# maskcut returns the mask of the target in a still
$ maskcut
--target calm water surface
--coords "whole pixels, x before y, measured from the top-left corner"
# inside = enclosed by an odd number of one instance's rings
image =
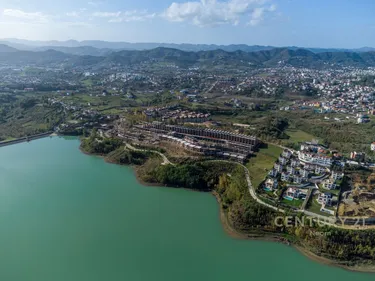
[[[214,198],[209,194],[164,188],[146,187],[138,184],[131,168],[108,164],[99,158],[82,154],[78,148],[80,142],[76,139],[67,139],[55,137],[0,148],[0,280],[9,281],[84,281],[153,280],[168,281],[199,280],[310,281],[327,281],[338,280],[375,281],[375,275],[349,272],[341,269],[322,265],[309,260],[290,247],[272,242],[246,241],[232,239],[225,234],[219,221],[218,206]]]

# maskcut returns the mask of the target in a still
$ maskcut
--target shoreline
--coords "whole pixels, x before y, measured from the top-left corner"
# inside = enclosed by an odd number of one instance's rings
[[[227,215],[222,206],[220,196],[213,190],[212,194],[216,199],[219,206],[219,214],[220,220],[225,232],[231,237],[237,239],[253,240],[266,241],[280,243],[285,244],[278,235],[264,234],[254,234],[254,236],[250,236],[249,234],[241,232],[233,228],[230,223],[228,219]],[[370,274],[375,273],[375,265],[371,267],[367,267],[364,265],[353,266],[349,266],[344,264],[340,264],[339,262],[316,254],[304,247],[290,242],[290,246],[295,249],[304,256],[313,261],[321,264],[330,266],[337,267],[353,272],[366,273]]]
[[[0,147],[4,147],[7,146],[21,143],[26,142],[30,142],[30,141],[39,139],[54,135],[53,131],[49,131],[43,133],[31,135],[32,136],[27,136],[6,141],[1,141],[0,143]]]
[[[272,235],[271,233],[267,234],[256,234],[246,233],[236,230],[230,223],[228,219],[227,214],[223,208],[220,197],[218,193],[214,191],[210,192],[215,198],[218,204],[219,212],[219,218],[222,226],[226,234],[231,238],[244,240],[263,241],[269,242],[280,243],[286,245],[284,238],[276,234]],[[302,246],[290,242],[289,246],[295,249],[301,254],[311,260],[320,264],[334,267],[338,267],[348,271],[362,273],[366,273],[371,274],[375,273],[375,266],[371,267],[367,267],[363,265],[353,266],[349,266],[330,259],[322,256],[317,255],[308,249]],[[123,165],[132,167],[135,176],[138,182],[142,185],[148,187],[161,187],[174,188],[176,187],[166,186],[156,183],[151,183],[145,182],[141,179],[137,173],[137,168],[130,165]],[[177,188],[180,189],[184,189],[195,192],[201,192],[193,189],[183,188]]]
[[[228,219],[227,214],[224,209],[219,194],[215,191],[209,192],[215,197],[219,208],[219,218],[222,226],[226,234],[232,238],[236,239],[265,241],[286,244],[286,239],[276,234],[266,233],[256,234],[246,233],[236,230],[230,223]],[[303,246],[292,243],[288,241],[289,245],[304,256],[313,261],[325,265],[341,268],[348,271],[354,272],[371,274],[375,273],[375,265],[369,266],[368,267],[364,265],[352,266],[341,264],[337,261],[324,257],[318,255]],[[101,157],[106,163],[124,166],[131,167],[138,183],[147,187],[161,187],[184,189],[197,192],[203,192],[188,188],[163,185],[159,183],[150,183],[142,180],[138,173],[138,168],[133,165],[124,165],[105,160],[106,159],[105,155],[92,154],[85,151],[79,146],[80,151],[87,155]]]

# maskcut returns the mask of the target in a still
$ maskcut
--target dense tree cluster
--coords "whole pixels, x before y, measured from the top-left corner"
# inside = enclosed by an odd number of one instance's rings
[[[229,173],[233,171],[233,165],[224,162],[218,161],[196,162],[198,161],[185,161],[185,163],[176,166],[170,165],[163,165],[157,164],[153,161],[145,162],[144,169],[140,169],[141,173],[140,175],[143,180],[154,183],[158,183],[175,187],[184,187],[204,191],[214,190],[216,188],[221,176],[226,173]]]
[[[122,141],[120,139],[110,138],[104,138],[99,136],[96,130],[93,130],[89,138],[83,139],[81,144],[81,148],[86,152],[96,154],[105,155],[117,149],[122,145]]]
[[[204,178],[204,170],[202,166],[198,164],[194,164],[192,165],[184,165],[174,166],[170,165],[160,166],[155,170],[153,172],[156,181],[163,184],[188,188],[202,190],[208,190],[208,184]]]
[[[287,139],[288,137],[284,132],[284,131],[288,126],[288,121],[287,119],[278,117],[271,116],[266,118],[265,122],[259,128],[257,134],[261,137],[269,137],[279,139]]]
[[[19,95],[10,96],[7,94],[0,94],[0,138],[3,139],[23,137],[52,130],[57,124],[61,123],[64,117],[63,111],[59,108],[44,103],[44,97],[26,97]],[[39,104],[43,104],[43,106],[39,106]]]
[[[147,152],[133,151],[125,150],[123,146],[121,146],[115,150],[107,155],[106,160],[110,162],[119,164],[124,165],[128,165],[132,164],[136,165],[140,165],[144,164],[151,153]]]
[[[375,231],[371,230],[348,230],[329,227],[317,228],[313,228],[306,226],[302,226],[292,229],[293,233],[302,245],[306,246],[316,253],[337,260],[346,262],[349,264],[359,260],[371,262],[375,259]]]

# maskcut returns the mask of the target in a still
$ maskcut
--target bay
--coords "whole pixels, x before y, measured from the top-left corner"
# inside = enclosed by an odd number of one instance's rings
[[[0,281],[66,281],[171,280],[247,280],[276,281],[348,280],[365,281],[374,280],[375,274],[351,272],[338,268],[320,264],[307,258],[291,247],[271,242],[238,240],[228,236],[224,231],[219,218],[219,209],[215,198],[210,194],[178,189],[144,186],[137,182],[132,168],[105,163],[103,159],[81,153],[78,139],[53,137],[0,148]]]

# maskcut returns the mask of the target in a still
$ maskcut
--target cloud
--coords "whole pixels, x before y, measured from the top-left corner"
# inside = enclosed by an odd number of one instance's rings
[[[108,22],[115,23],[123,22],[142,21],[156,17],[156,13],[148,13],[147,10],[137,11],[139,10],[135,10],[131,11],[127,11],[107,12],[96,12],[91,15],[94,17],[105,18],[109,18]]]
[[[266,13],[270,12],[274,12],[276,9],[276,5],[272,5],[269,7],[260,7],[256,8],[252,11],[250,16],[250,20],[248,23],[249,25],[254,26],[258,25],[258,24],[264,20],[264,17]]]
[[[163,11],[151,13],[147,10],[103,11],[97,10],[78,9],[58,14],[46,14],[40,11],[34,12],[29,12],[17,9],[4,9],[2,12],[4,21],[10,21],[33,24],[47,24],[55,23],[84,25],[85,21],[89,25],[97,21],[101,23],[105,21],[109,23],[141,22],[157,18],[166,20],[172,22],[186,22],[203,27],[207,26],[212,27],[225,24],[236,25],[243,21],[250,26],[255,26],[268,19],[270,13],[276,12],[276,5],[268,2],[273,0],[187,0],[188,2],[178,3],[174,2]],[[94,6],[106,2],[93,0],[89,5]]]
[[[105,3],[105,1],[90,1],[86,4],[96,7]]]
[[[251,25],[256,25],[262,21],[266,12],[273,12],[276,10],[276,6],[272,5],[268,8],[263,5],[268,1],[264,0],[229,0],[225,1],[211,0],[199,0],[201,1],[196,1],[181,3],[173,3],[166,9],[162,15],[162,17],[172,22],[189,22],[195,25],[202,26],[216,26],[226,24],[238,25],[242,17],[248,15],[250,18]]]
[[[71,11],[66,13],[65,12],[65,16],[75,18],[84,17],[87,12],[87,8],[79,8],[81,9]]]
[[[73,21],[66,21],[68,22],[64,22],[62,23],[66,26],[73,27],[86,27],[91,28],[95,26],[95,25],[90,23],[78,21],[71,22]]]
[[[80,19],[85,9],[80,9],[76,11],[72,11],[64,14],[58,15],[47,14],[40,12],[26,12],[21,10],[13,9],[4,9],[2,13],[3,17],[5,23],[9,25],[37,25],[39,28],[43,26],[54,26],[59,28],[64,27],[91,27],[95,26],[91,23],[88,23]]]
[[[277,7],[275,4],[272,4],[268,9],[268,11],[272,12],[276,11]]]
[[[79,17],[80,16],[80,12],[75,11],[71,11],[71,12],[66,13],[66,16],[71,17]]]
[[[117,11],[119,12],[96,12],[92,14],[92,16],[97,17],[106,18],[119,17],[121,15],[121,11]]]
[[[21,10],[15,9],[4,9],[3,12],[3,16],[11,18],[29,22],[38,23],[45,23],[49,22],[50,18],[50,16],[42,13],[43,12],[26,12]]]
[[[256,8],[252,11],[251,16],[251,20],[250,18],[249,24],[253,26],[257,25],[263,20],[263,16],[264,14],[265,8],[261,7],[260,8]]]

